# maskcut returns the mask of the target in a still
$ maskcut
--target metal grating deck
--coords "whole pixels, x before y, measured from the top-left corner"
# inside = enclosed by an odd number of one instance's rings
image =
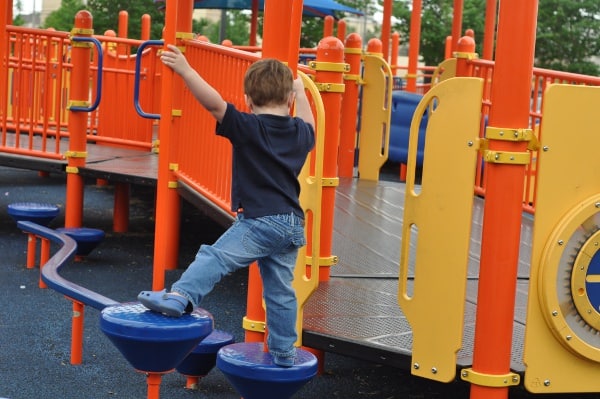
[[[356,357],[375,362],[405,368],[410,368],[412,333],[408,322],[397,303],[398,277],[405,185],[397,182],[370,182],[353,179],[341,179],[336,195],[333,241],[333,254],[339,256],[339,263],[332,268],[330,281],[321,283],[316,292],[310,299],[304,312],[303,344],[314,348]],[[475,321],[483,200],[476,198],[474,203],[464,323],[463,348],[458,352],[457,367],[471,366]],[[524,339],[532,229],[532,219],[525,214],[522,225],[520,259],[519,264],[511,367],[518,373],[525,370],[522,360],[522,349]]]

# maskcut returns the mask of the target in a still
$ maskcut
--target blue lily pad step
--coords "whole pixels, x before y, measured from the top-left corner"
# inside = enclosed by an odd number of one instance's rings
[[[177,318],[168,317],[150,310],[137,302],[132,302],[106,307],[101,311],[100,328],[128,361],[136,370],[149,373],[164,373],[172,371],[198,344],[213,331],[213,316],[204,309],[198,308],[191,313]]]
[[[210,370],[216,365],[217,352],[224,346],[229,345],[235,342],[233,335],[227,332],[219,330],[212,330],[214,331],[197,345],[197,347],[175,368],[178,372],[186,376],[200,377],[207,375]]]
[[[13,203],[8,205],[8,214],[15,222],[22,221],[29,221],[46,227],[59,213],[59,208],[54,205],[46,203],[26,202],[20,202],[18,203]]]
[[[105,238],[105,232],[99,229],[82,227],[78,227],[76,228],[58,228],[57,231],[71,237],[77,244],[76,255],[81,256],[86,256]]]
[[[263,350],[263,343],[236,343],[221,348],[217,355],[217,368],[221,370],[241,396],[245,399],[260,399],[269,398],[288,399],[317,374],[318,364],[316,356],[306,350],[298,349],[295,364],[291,367],[281,367],[274,364],[271,355]]]

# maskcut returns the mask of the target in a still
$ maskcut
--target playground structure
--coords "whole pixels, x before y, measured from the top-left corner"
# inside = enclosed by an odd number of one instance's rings
[[[592,131],[599,122],[590,105],[598,103],[598,88],[557,84],[600,85],[598,78],[531,69],[536,2],[512,1],[501,2],[495,62],[475,58],[473,42],[466,36],[456,43],[455,75],[482,78],[452,79],[446,77],[427,94],[415,115],[422,115],[427,105],[432,112],[425,137],[422,187],[414,186],[418,119],[413,122],[409,152],[399,301],[413,329],[412,366],[414,375],[449,382],[456,373],[456,354],[462,340],[466,245],[468,241],[473,179],[476,193],[485,196],[477,315],[472,366],[461,370],[460,376],[472,384],[472,397],[504,397],[508,386],[520,383],[520,375],[509,370],[516,274],[522,211],[535,214],[525,354],[525,386],[532,392],[599,392],[594,374],[598,371],[598,347],[594,331],[598,315],[596,300],[598,170],[592,150],[597,140]],[[157,185],[156,241],[165,244],[155,247],[154,289],[162,288],[163,265],[175,267],[180,195],[209,209],[225,222],[232,216],[229,210],[229,149],[212,136],[211,120],[185,93],[180,82],[158,66],[155,53],[163,43],[149,43],[111,36],[93,36],[91,15],[81,14],[71,37],[67,33],[24,29],[6,25],[1,34],[0,50],[9,61],[2,68],[2,140],[3,163],[48,171],[67,172],[66,227],[80,227],[83,209],[82,175],[116,180],[115,229],[126,230],[128,183]],[[352,34],[345,42],[328,36],[318,46],[315,62],[298,69],[314,78],[313,98],[322,150],[316,152],[303,178],[303,204],[309,211],[311,239],[297,271],[311,278],[296,287],[305,301],[317,287],[316,275],[323,284],[337,258],[331,252],[332,209],[338,176],[348,175],[346,158],[355,153],[341,144],[353,141],[354,130],[344,128],[355,124],[358,97],[351,88],[362,85],[362,108],[358,173],[361,179],[375,180],[387,154],[380,147],[390,122],[386,118],[391,80],[381,55],[365,52]],[[231,101],[242,108],[239,89],[244,70],[258,55],[189,39],[190,1],[167,2],[164,42],[184,45],[189,61]],[[281,25],[265,21],[263,56],[274,56],[296,65],[298,24]],[[112,154],[136,148],[139,157],[156,163],[158,175],[110,170],[95,148]],[[264,324],[256,271],[251,268],[248,310],[244,323],[249,341],[263,341]],[[274,15],[291,15],[299,21],[297,4],[266,3]],[[146,119],[138,118],[134,110],[124,106],[124,96],[137,97]],[[407,282],[410,257],[414,264],[416,278],[410,292]],[[466,101],[451,112],[446,107],[457,94]],[[509,54],[520,54],[521,63],[509,63]],[[10,20],[8,5],[0,14],[2,22]],[[116,86],[120,101],[106,99]],[[129,46],[140,46],[136,57],[129,56]],[[427,317],[433,308],[447,317]],[[579,132],[577,138],[564,136],[569,129]],[[336,154],[339,141],[340,160],[323,154]],[[538,110],[538,92],[542,92],[541,114]],[[489,116],[484,130],[481,115]],[[135,156],[125,160],[135,167]],[[86,90],[93,75],[91,94]],[[447,331],[442,338],[433,331]],[[159,118],[157,133],[153,121]]]

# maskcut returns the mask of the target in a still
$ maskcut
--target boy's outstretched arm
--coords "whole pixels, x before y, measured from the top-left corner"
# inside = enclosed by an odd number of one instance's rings
[[[168,45],[168,50],[163,51],[160,57],[162,62],[167,66],[173,69],[174,72],[181,76],[187,86],[194,96],[204,108],[208,110],[219,123],[221,122],[228,106],[219,93],[202,78],[189,64],[182,52],[175,45]]]
[[[304,120],[304,122],[312,126],[314,131],[315,125],[314,118],[305,90],[304,85],[300,76],[298,76],[294,81],[293,86],[294,94],[295,92],[296,102],[295,106],[296,112],[296,116]]]

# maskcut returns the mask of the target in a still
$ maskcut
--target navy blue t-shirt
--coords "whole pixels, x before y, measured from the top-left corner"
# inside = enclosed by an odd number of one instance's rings
[[[228,103],[226,112],[222,121],[216,128],[217,134],[229,139],[233,147],[231,211],[236,211],[242,207],[245,217],[252,218],[293,212],[303,218],[304,214],[299,202],[300,186],[298,176],[305,162],[307,155],[315,143],[314,132],[312,127],[299,118],[266,114],[257,115],[238,111],[233,104]]]

